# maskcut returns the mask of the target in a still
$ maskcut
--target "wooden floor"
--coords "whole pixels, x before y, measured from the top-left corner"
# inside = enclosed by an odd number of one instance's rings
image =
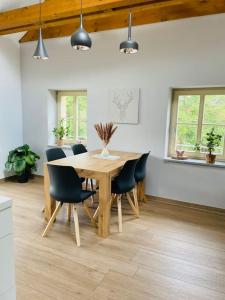
[[[74,241],[74,232],[73,223],[69,225],[65,223],[66,214],[65,210],[59,217],[52,230],[47,238],[42,238],[41,233],[45,224],[43,220],[41,211],[43,207],[43,185],[41,179],[37,178],[28,184],[21,184],[9,182],[0,183],[0,194],[12,197],[14,201],[14,225],[16,254],[17,300],[48,300],[52,299],[63,300],[89,299],[98,300],[134,300],[169,299],[174,300],[207,299],[212,300],[225,299],[225,217],[220,214],[209,213],[182,207],[159,203],[154,201],[141,205],[141,219],[134,219],[127,206],[124,210],[124,230],[122,234],[117,233],[117,224],[116,211],[113,212],[112,223],[112,235],[106,240],[97,237],[85,214],[80,208],[81,248],[77,248]]]

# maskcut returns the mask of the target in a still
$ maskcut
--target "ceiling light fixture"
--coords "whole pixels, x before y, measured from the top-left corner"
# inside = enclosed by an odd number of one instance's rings
[[[83,13],[82,0],[81,0],[81,4],[80,21],[80,25],[79,29],[75,32],[73,34],[71,37],[71,45],[74,49],[79,50],[88,50],[90,49],[92,45],[92,41],[89,35],[85,30],[83,26]]]
[[[35,59],[43,60],[47,60],[49,58],[44,43],[42,35],[42,9],[41,0],[40,0],[39,5],[40,10],[39,19],[40,25],[39,32],[38,43],[35,51],[33,57]]]
[[[129,22],[128,31],[128,40],[121,43],[120,46],[120,52],[127,54],[134,54],[138,52],[139,48],[139,46],[137,42],[132,40],[131,36],[132,26],[132,14],[130,10],[129,15],[128,24]]]

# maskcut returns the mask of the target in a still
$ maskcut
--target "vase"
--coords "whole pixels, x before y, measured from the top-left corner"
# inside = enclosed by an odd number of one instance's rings
[[[109,156],[109,151],[107,147],[107,144],[103,143],[103,148],[101,154],[101,156],[105,157]]]

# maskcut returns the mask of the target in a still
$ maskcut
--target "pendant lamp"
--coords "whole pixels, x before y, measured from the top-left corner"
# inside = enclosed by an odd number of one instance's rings
[[[49,58],[44,43],[42,36],[42,27],[41,29],[42,21],[42,13],[41,0],[40,0],[39,5],[40,3],[40,13],[39,17],[40,25],[39,32],[38,43],[35,51],[33,57],[34,59],[47,60]]]
[[[127,54],[134,54],[138,52],[139,48],[139,46],[137,42],[132,40],[131,36],[132,24],[132,14],[130,10],[129,14],[129,18],[128,35],[128,40],[121,43],[120,46],[120,52]]]
[[[83,26],[83,19],[82,4],[82,0],[81,1],[81,5],[80,22],[80,26],[76,32],[75,31],[71,37],[71,45],[74,49],[79,50],[88,50],[91,48],[92,44],[92,43],[91,39],[89,35],[85,30]]]

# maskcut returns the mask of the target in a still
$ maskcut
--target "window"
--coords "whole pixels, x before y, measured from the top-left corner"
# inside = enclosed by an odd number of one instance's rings
[[[215,132],[224,136],[225,132],[225,88],[216,89],[216,88],[205,89],[177,89],[173,91],[170,128],[169,151],[170,156],[175,155],[176,150],[184,150],[186,155],[191,158],[203,159],[206,152],[207,152],[206,143],[206,134],[213,128],[215,128]],[[216,154],[218,155],[218,159],[225,160],[225,156],[224,137],[220,146],[215,149]],[[203,146],[200,152],[195,149],[195,144],[201,142]]]
[[[64,120],[64,124],[70,128],[69,136],[65,138],[65,143],[71,144],[80,141],[85,144],[87,143],[87,91],[61,91],[57,93],[58,103],[58,122],[62,119]]]

